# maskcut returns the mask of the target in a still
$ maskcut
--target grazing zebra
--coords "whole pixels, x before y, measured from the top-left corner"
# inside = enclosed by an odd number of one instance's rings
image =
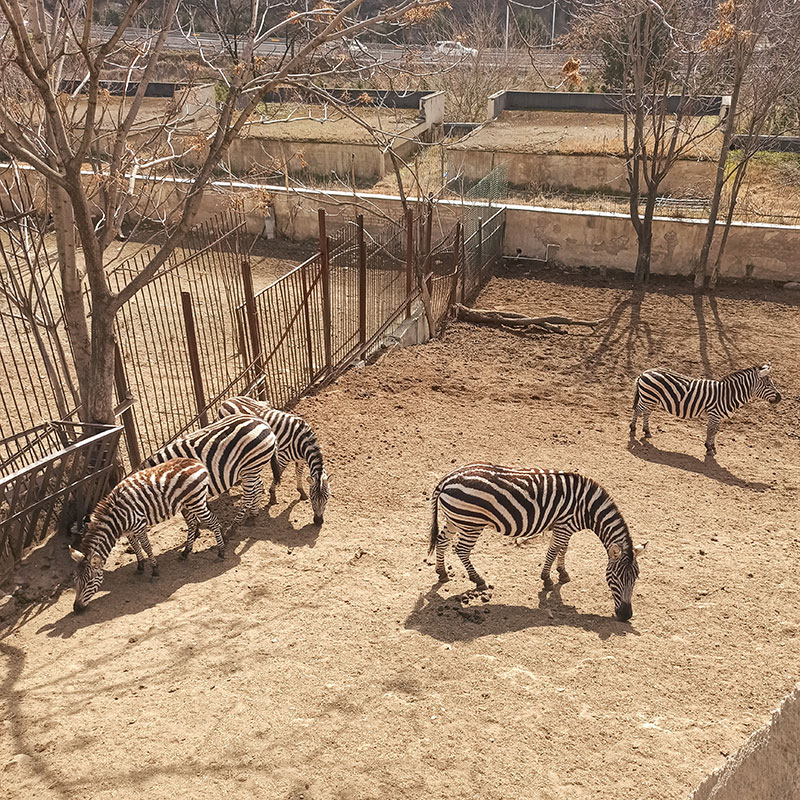
[[[470,562],[470,554],[483,528],[490,525],[502,534],[525,540],[552,528],[552,537],[541,574],[545,587],[552,587],[550,572],[555,559],[560,582],[570,581],[565,565],[565,557],[571,536],[579,530],[592,529],[601,540],[608,554],[606,578],[612,594],[616,616],[624,622],[632,616],[631,598],[634,585],[639,573],[638,559],[647,545],[633,545],[626,523],[608,493],[593,480],[577,473],[534,469],[518,469],[482,463],[474,463],[461,467],[442,479],[433,492],[429,554],[436,550],[436,570],[442,582],[449,580],[443,557],[450,537],[455,541],[454,549],[479,591],[488,587]],[[438,510],[444,516],[444,526],[439,531]]]
[[[224,493],[237,483],[241,481],[243,493],[242,505],[233,522],[232,528],[248,515],[257,513],[263,489],[261,473],[264,466],[270,462],[275,477],[279,476],[276,455],[276,439],[269,425],[256,417],[238,414],[215,422],[205,427],[184,435],[159,450],[144,462],[144,466],[150,466],[177,457],[196,458],[207,468],[210,480],[211,498]]]
[[[270,425],[276,437],[278,466],[281,475],[288,463],[294,461],[296,468],[296,483],[301,499],[309,499],[302,484],[303,462],[307,462],[310,474],[308,480],[311,505],[314,513],[314,524],[321,525],[324,520],[324,511],[330,495],[329,477],[324,469],[321,450],[312,429],[301,417],[272,408],[266,403],[244,396],[237,396],[224,401],[218,413],[219,420],[231,414],[248,414],[262,418]],[[276,502],[275,488],[280,481],[280,476],[270,485],[269,500],[271,505]]]
[[[709,379],[693,379],[668,370],[658,369],[646,370],[637,378],[633,403],[633,416],[630,427],[631,438],[636,436],[636,425],[639,414],[643,415],[643,430],[645,438],[650,438],[649,416],[654,407],[661,405],[668,412],[680,418],[694,418],[704,413],[708,414],[706,442],[707,455],[716,454],[715,439],[722,419],[731,417],[733,412],[746,403],[757,398],[762,398],[773,404],[780,402],[781,396],[770,377],[771,364],[767,363],[734,372],[719,380]]]
[[[200,524],[211,529],[215,535],[219,559],[224,557],[224,543],[219,519],[206,507],[210,484],[208,471],[199,461],[180,457],[134,473],[123,480],[98,504],[92,514],[78,549],[70,547],[71,557],[76,561],[75,576],[76,597],[73,606],[75,613],[84,610],[90,598],[98,591],[103,579],[103,567],[113,546],[125,534],[137,555],[137,572],[144,572],[145,552],[154,578],[158,576],[158,566],[147,535],[148,527],[173,517],[179,510],[183,513],[188,525],[187,537],[181,557],[186,558],[192,549]]]

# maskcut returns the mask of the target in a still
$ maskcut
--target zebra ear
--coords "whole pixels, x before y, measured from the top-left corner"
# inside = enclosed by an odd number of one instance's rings
[[[634,545],[634,557],[637,559],[642,557],[646,552],[649,541],[644,543],[638,545]]]
[[[69,549],[72,560],[79,563],[85,559],[85,555],[81,552],[71,547]]]
[[[770,373],[771,367],[771,362],[767,362],[759,368],[759,376],[765,376]]]
[[[611,544],[608,549],[609,560],[615,561],[620,559],[622,555],[622,550],[619,545],[615,544]]]
[[[103,560],[99,554],[96,553],[91,556],[90,560],[90,564],[92,568],[98,569],[102,568],[103,564]]]

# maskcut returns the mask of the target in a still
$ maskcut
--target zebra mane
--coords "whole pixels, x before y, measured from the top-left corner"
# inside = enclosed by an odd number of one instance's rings
[[[92,546],[98,538],[102,536],[96,529],[98,524],[103,521],[110,522],[113,514],[114,506],[113,498],[114,492],[112,491],[105,497],[98,502],[90,517],[86,530],[81,538],[81,549],[85,554]]]
[[[607,502],[609,506],[608,512],[614,513],[622,521],[624,534],[624,546],[623,551],[626,555],[633,553],[633,542],[627,522],[610,494],[598,483],[592,479],[584,476],[587,487],[587,494],[593,494],[595,490],[599,490],[603,502]],[[597,516],[595,512],[594,524],[598,525]]]
[[[726,381],[735,379],[741,376],[744,376],[750,374],[757,373],[760,368],[760,365],[756,365],[740,369],[732,372],[726,375],[719,379],[721,381]]]

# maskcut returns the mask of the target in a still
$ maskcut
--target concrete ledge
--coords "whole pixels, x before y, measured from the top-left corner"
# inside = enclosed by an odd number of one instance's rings
[[[692,794],[690,800],[800,800],[800,684],[798,684],[774,713],[769,723],[754,733],[738,751],[730,757],[724,766],[710,775]]]

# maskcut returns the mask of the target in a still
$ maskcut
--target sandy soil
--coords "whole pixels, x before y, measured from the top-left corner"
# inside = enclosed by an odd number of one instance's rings
[[[297,408],[317,427],[335,490],[321,531],[312,526],[309,504],[296,501],[290,479],[280,490],[278,505],[235,533],[226,562],[217,562],[207,532],[188,564],[176,558],[182,528],[171,522],[152,534],[163,574],[157,583],[136,577],[133,556],[118,548],[109,560],[104,589],[82,617],[72,615],[72,591],[12,612],[0,643],[3,709],[0,718],[0,796],[35,798],[190,798],[249,797],[368,800],[375,798],[680,799],[758,726],[797,680],[800,663],[797,429],[800,421],[797,308],[788,292],[755,288],[722,290],[717,300],[697,300],[674,284],[657,284],[641,301],[612,279],[544,273],[494,279],[479,299],[480,306],[609,318],[606,328],[559,337],[528,337],[458,324],[440,342],[391,353],[375,366],[353,372]],[[461,569],[452,583],[439,588],[425,559],[431,488],[454,466],[474,459],[582,470],[611,490],[638,541],[650,540],[628,625],[613,620],[601,546],[590,532],[575,536],[569,555],[572,581],[545,595],[537,578],[546,545],[537,541],[520,550],[485,532],[475,549],[475,564],[497,587],[489,604],[462,608],[456,595],[469,587]],[[662,363],[687,372],[717,374],[770,357],[785,401],[776,409],[754,404],[740,411],[720,434],[718,463],[703,462],[703,424],[655,416],[652,445],[627,444],[632,377],[644,367]],[[35,597],[68,569],[62,542],[38,552],[20,576],[21,594]],[[230,519],[230,501],[222,500],[219,513]]]
[[[455,145],[453,149],[486,149],[513,152],[575,154],[624,154],[623,117],[619,114],[610,114],[555,111],[503,111],[497,119],[467,138],[463,143]],[[684,158],[694,158],[700,156],[716,158],[720,142],[718,133],[711,133],[718,122],[717,117],[710,116],[697,119],[690,124],[691,135],[701,137],[700,141],[686,148]]]

